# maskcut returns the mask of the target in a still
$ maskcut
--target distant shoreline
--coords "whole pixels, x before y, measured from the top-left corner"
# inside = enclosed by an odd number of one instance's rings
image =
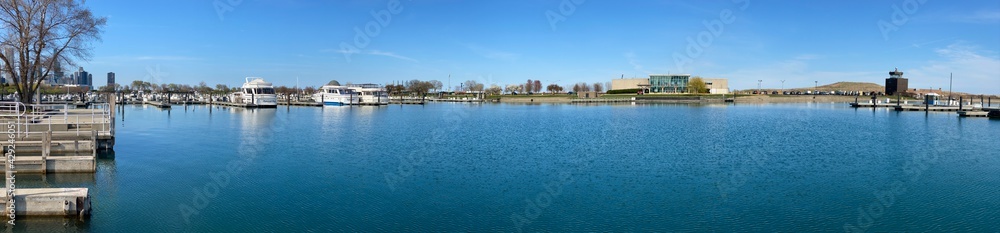
[[[755,95],[751,96],[740,96],[735,98],[735,103],[806,103],[821,102],[825,103],[834,102],[838,102],[851,103],[855,101],[856,96],[822,95],[794,95],[774,97],[766,95]],[[525,97],[500,97],[498,103],[564,103],[568,104],[573,103],[574,98],[566,97],[541,97],[537,98]],[[720,98],[708,98],[701,100],[672,100],[668,99],[656,100],[639,100],[642,102],[661,103],[720,103],[725,102]],[[866,102],[872,99],[870,96],[860,96],[856,99],[861,102]],[[886,97],[879,97],[879,99],[884,101]],[[487,103],[492,100],[486,100]]]

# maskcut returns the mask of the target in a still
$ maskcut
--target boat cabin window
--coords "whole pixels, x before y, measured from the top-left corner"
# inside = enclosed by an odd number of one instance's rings
[[[249,94],[275,94],[275,92],[273,88],[243,88],[244,93]]]

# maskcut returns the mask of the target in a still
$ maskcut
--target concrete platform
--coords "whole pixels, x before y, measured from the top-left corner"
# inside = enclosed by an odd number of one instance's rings
[[[895,111],[960,111],[960,108],[956,106],[930,106],[904,105],[902,106],[895,107]],[[967,110],[971,108],[965,108]]]
[[[298,102],[294,101],[290,102],[283,102],[280,101],[279,100],[278,105],[287,106],[285,105],[296,106],[312,106],[319,107],[324,106],[320,103],[316,102]]]
[[[253,104],[245,103],[240,103],[220,102],[214,102],[211,104],[217,105],[234,107],[251,108],[274,108],[278,106],[262,106]]]
[[[983,111],[959,111],[958,114],[961,117],[987,117],[988,113],[989,112]]]
[[[49,156],[44,158],[41,156],[17,156],[14,162],[16,172],[21,173],[92,173],[96,172],[96,156]],[[6,159],[1,165],[7,166]]]
[[[171,108],[171,104],[168,102],[149,101],[145,103],[151,105],[164,109]]]
[[[15,214],[18,216],[89,216],[91,211],[91,202],[88,188],[14,188],[14,194]],[[0,202],[4,207],[5,213],[9,213],[8,204],[7,188],[3,188],[0,197]]]
[[[898,104],[894,103],[878,103],[862,102],[860,103],[850,103],[851,108],[852,107],[859,108],[869,108],[876,107],[874,108],[891,107],[897,107]]]

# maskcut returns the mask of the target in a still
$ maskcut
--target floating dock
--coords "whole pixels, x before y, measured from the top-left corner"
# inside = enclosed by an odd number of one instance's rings
[[[859,108],[893,108],[902,105],[900,105],[896,103],[869,103],[871,102],[863,103],[859,103],[855,102],[857,103],[850,103],[851,108],[852,107]]]
[[[987,117],[988,113],[987,111],[959,111],[957,112],[960,117]]]
[[[279,101],[278,104],[279,105],[292,106],[308,106],[319,107],[324,106],[320,103],[316,102],[294,101],[288,102],[283,102]]]
[[[221,102],[215,102],[211,104],[233,107],[250,108],[274,108],[278,106],[262,106],[254,104],[248,103],[241,103]]]
[[[147,104],[155,106],[162,109],[167,109],[171,108],[171,104],[168,102],[150,101],[148,101],[144,103]]]

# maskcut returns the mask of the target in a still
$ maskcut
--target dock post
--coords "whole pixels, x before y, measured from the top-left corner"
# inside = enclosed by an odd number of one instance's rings
[[[959,111],[962,111],[963,107],[963,96],[960,96],[959,103]]]
[[[43,140],[43,145],[41,171],[44,175],[47,171],[47,159],[49,156],[51,152],[52,131],[50,130],[44,135]]]
[[[873,109],[877,107],[878,106],[877,101],[877,95],[874,95],[873,93],[872,98],[872,105]]]
[[[929,112],[929,104],[927,100],[926,99],[925,97],[925,112]]]

